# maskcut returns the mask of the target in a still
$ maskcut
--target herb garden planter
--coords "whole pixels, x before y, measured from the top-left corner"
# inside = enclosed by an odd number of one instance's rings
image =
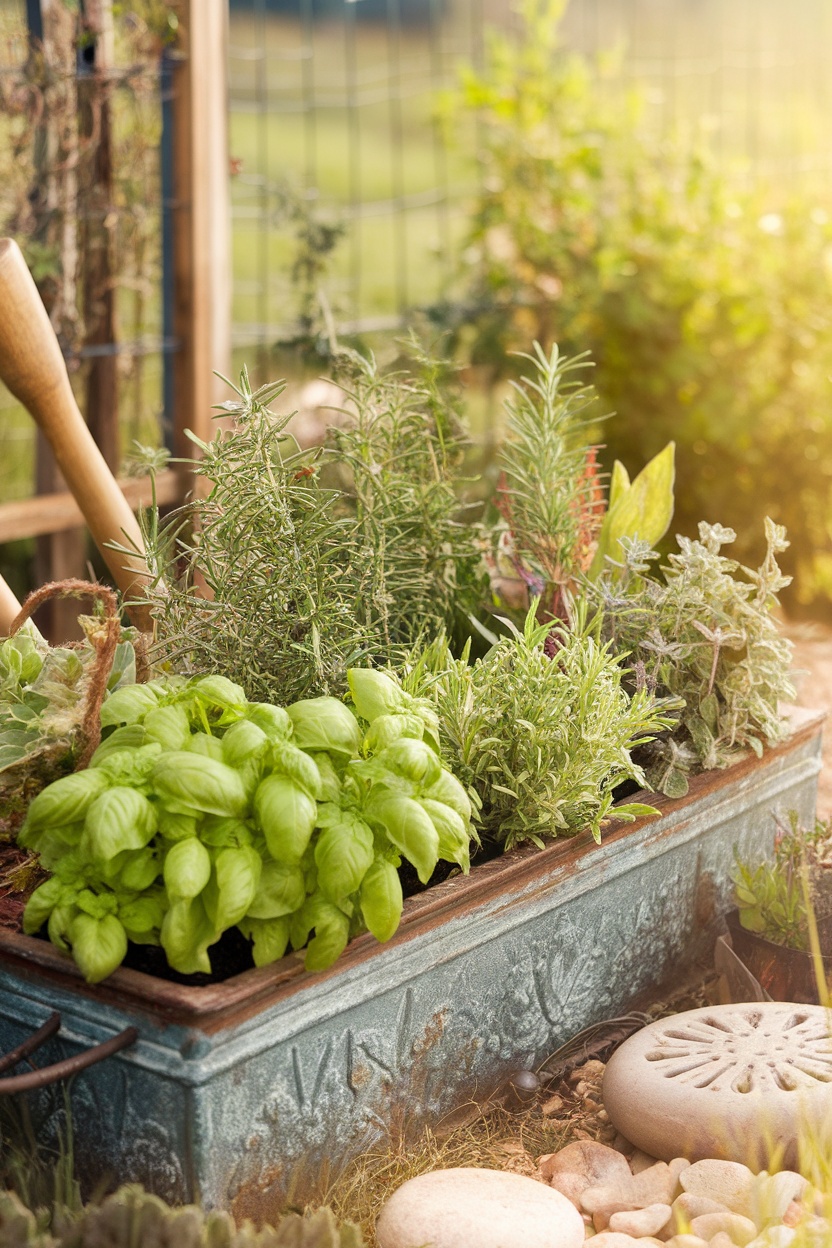
[[[778,944],[757,933],[742,928],[737,910],[726,915],[733,950],[773,1000],[819,1004],[819,995],[814,962],[810,953]],[[819,925],[824,971],[828,981],[832,976],[832,956],[829,952],[830,944],[829,920],[825,924]]]
[[[85,984],[74,964],[45,941],[0,931],[0,1048],[11,1050],[58,1009],[62,1031],[42,1051],[44,1061],[72,1055],[132,1026],[139,1031],[135,1044],[77,1076],[70,1089],[75,1149],[83,1172],[92,1183],[109,1174],[143,1183],[172,1201],[194,1198],[241,1213],[267,1214],[288,1193],[314,1184],[326,1160],[332,1168],[387,1131],[436,1121],[470,1096],[488,1093],[513,1066],[541,1059],[582,1027],[628,1008],[638,996],[678,978],[689,964],[708,952],[730,902],[730,874],[736,850],[759,857],[774,841],[773,811],[797,810],[804,821],[814,814],[822,716],[797,711],[791,737],[780,747],[694,779],[684,800],[651,797],[662,815],[608,828],[600,847],[587,835],[512,852],[407,900],[400,931],[386,946],[359,936],[328,972],[307,974],[297,954],[210,987],[183,987],[123,967],[95,988]],[[47,1132],[63,1109],[61,1092],[47,1089],[29,1095],[35,1121]]]

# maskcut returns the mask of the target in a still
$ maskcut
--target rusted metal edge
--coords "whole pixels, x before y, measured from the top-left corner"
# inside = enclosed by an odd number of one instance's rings
[[[222,983],[200,987],[183,986],[122,966],[103,983],[89,987],[72,959],[45,941],[0,929],[0,961],[17,972],[49,981],[160,1025],[175,1024],[195,1027],[208,1034],[232,1023],[238,1024],[267,1006],[312,982],[321,983],[349,967],[371,961],[374,956],[416,938],[426,929],[435,927],[445,917],[473,907],[498,891],[517,891],[543,877],[579,866],[599,849],[587,831],[572,838],[557,840],[542,850],[528,845],[473,868],[467,877],[456,876],[406,901],[399,931],[386,945],[380,945],[368,934],[355,938],[331,970],[313,974],[304,972],[302,954],[290,954],[271,966],[250,969]],[[820,734],[826,713],[790,707],[791,735],[782,744],[767,750],[761,760],[751,753],[725,769],[693,776],[687,796],[675,800],[660,794],[642,793],[626,800],[646,800],[662,813],[681,812],[707,795],[729,789],[778,757],[797,751],[806,741]],[[605,848],[633,835],[655,819],[649,816],[631,823],[611,822],[604,831]]]

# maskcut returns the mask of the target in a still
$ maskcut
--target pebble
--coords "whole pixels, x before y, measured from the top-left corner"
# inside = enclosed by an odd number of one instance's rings
[[[691,1220],[691,1232],[709,1241],[720,1232],[727,1233],[737,1248],[743,1248],[758,1236],[758,1229],[754,1222],[741,1214],[726,1212],[703,1214]]]
[[[624,1211],[611,1215],[609,1222],[609,1230],[613,1232],[620,1232],[639,1239],[657,1236],[669,1222],[671,1217],[671,1207],[666,1204],[661,1203],[651,1205],[639,1210]]]
[[[681,1230],[681,1224],[683,1220],[689,1225],[694,1218],[705,1214],[726,1212],[725,1206],[710,1198],[695,1193],[683,1191],[673,1202],[673,1213],[677,1225]]]
[[[631,1178],[627,1160],[617,1151],[595,1141],[580,1141],[568,1145],[557,1153],[542,1157],[538,1163],[541,1177],[580,1208],[582,1194],[588,1187],[610,1185]]]
[[[637,1174],[629,1174],[627,1178],[611,1183],[587,1188],[581,1195],[581,1204],[585,1211],[609,1219],[614,1213],[636,1209],[642,1209],[654,1204],[670,1204],[675,1196],[679,1170],[674,1164],[674,1168],[664,1162],[660,1162]]]
[[[630,1158],[630,1168],[633,1174],[637,1174],[651,1167],[656,1164],[658,1159],[646,1153],[639,1149],[636,1149]]]
[[[632,1248],[636,1245],[640,1248],[665,1248],[659,1240],[651,1238],[636,1238],[624,1233],[608,1231],[603,1231],[592,1237],[591,1242],[592,1248]]]
[[[585,1230],[584,1222],[573,1204],[562,1194],[533,1179],[500,1171],[477,1168],[458,1168],[430,1172],[407,1181],[384,1204],[376,1226],[377,1248],[470,1248],[473,1244],[480,1248],[582,1248]],[[624,1244],[608,1248],[625,1248]]]
[[[709,1242],[709,1248],[736,1248],[734,1242],[726,1232],[722,1231],[717,1233]]]
[[[665,1248],[708,1248],[708,1241],[704,1240],[698,1236],[691,1233],[682,1233],[674,1236],[665,1242]]]
[[[783,1224],[789,1227],[796,1227],[803,1219],[806,1211],[802,1203],[793,1200],[784,1212],[782,1219]]]
[[[713,1199],[737,1214],[748,1215],[751,1189],[755,1177],[750,1169],[741,1163],[714,1159],[705,1159],[688,1166],[680,1175],[679,1182],[685,1191]]]

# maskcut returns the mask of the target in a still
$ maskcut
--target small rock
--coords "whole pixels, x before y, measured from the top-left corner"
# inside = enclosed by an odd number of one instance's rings
[[[709,1241],[720,1232],[725,1232],[739,1248],[745,1248],[758,1234],[757,1228],[751,1220],[739,1214],[730,1212],[702,1214],[691,1221],[691,1232]]]
[[[726,1232],[722,1231],[717,1233],[709,1242],[709,1248],[737,1248],[732,1239]]]
[[[581,1194],[581,1205],[585,1211],[609,1219],[614,1213],[645,1208],[654,1204],[670,1204],[675,1194],[676,1174],[667,1163],[660,1162],[634,1176],[628,1171],[627,1177],[608,1184],[589,1187]]]
[[[664,1204],[655,1204],[639,1210],[623,1211],[612,1215],[609,1222],[610,1231],[623,1233],[639,1239],[656,1236],[663,1229],[670,1219],[671,1215],[671,1206]]]
[[[541,1111],[544,1116],[552,1116],[558,1113],[562,1110],[564,1103],[562,1097],[557,1095],[553,1095],[542,1104]]]
[[[714,1159],[705,1159],[686,1167],[679,1177],[679,1182],[685,1191],[711,1198],[737,1214],[747,1215],[751,1188],[755,1177],[749,1168],[741,1163]]]
[[[530,1178],[481,1168],[460,1168],[430,1172],[407,1181],[384,1204],[376,1226],[377,1248],[470,1248],[473,1244],[480,1248],[582,1248],[585,1230],[583,1220],[572,1204],[560,1193]]]
[[[588,1187],[613,1185],[623,1179],[629,1179],[630,1174],[626,1159],[614,1149],[594,1141],[579,1141],[568,1145],[557,1153],[548,1155],[540,1159],[538,1164],[542,1178],[569,1199],[576,1207],[580,1207],[582,1194]]]
[[[590,1238],[593,1248],[632,1248],[636,1245],[641,1248],[652,1243],[659,1245],[659,1241],[654,1241],[643,1239],[637,1239],[629,1235],[608,1231],[604,1231]]]
[[[569,1083],[577,1083],[580,1079],[596,1082],[602,1078],[605,1070],[605,1063],[595,1059],[590,1059],[581,1066],[577,1068],[569,1075]]]
[[[680,1234],[685,1232],[694,1218],[707,1214],[727,1212],[724,1206],[708,1197],[689,1192],[684,1192],[674,1200],[672,1207],[675,1224]]]
[[[806,1211],[804,1207],[800,1202],[793,1200],[786,1209],[783,1214],[782,1223],[788,1227],[796,1227],[802,1220]]]
[[[630,1158],[630,1169],[633,1174],[637,1174],[651,1167],[656,1164],[657,1159],[637,1148]]]
[[[665,1248],[708,1248],[708,1241],[702,1239],[697,1235],[690,1233],[682,1233],[674,1236],[665,1242]]]
[[[791,1171],[782,1171],[773,1175],[763,1172],[755,1178],[750,1189],[749,1202],[749,1215],[758,1227],[762,1229],[771,1224],[781,1222],[787,1209],[792,1202],[799,1202],[809,1185],[806,1179],[798,1173]]]

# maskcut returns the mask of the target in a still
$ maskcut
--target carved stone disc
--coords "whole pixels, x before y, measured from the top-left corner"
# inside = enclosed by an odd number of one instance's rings
[[[605,1107],[612,1123],[625,1137],[652,1156],[666,1160],[682,1155],[694,1160],[711,1157],[743,1162],[757,1169],[767,1166],[776,1147],[785,1148],[785,1165],[796,1165],[798,1133],[832,1122],[832,1017],[819,1006],[764,1002],[697,1009],[657,1021],[629,1038],[613,1055],[606,1068],[602,1090]]]

